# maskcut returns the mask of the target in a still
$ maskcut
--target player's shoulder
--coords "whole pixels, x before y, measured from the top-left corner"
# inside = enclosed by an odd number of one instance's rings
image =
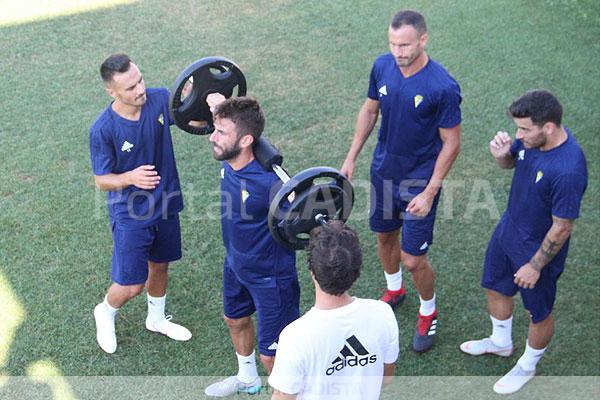
[[[112,131],[112,129],[114,122],[110,109],[111,105],[107,106],[98,116],[92,124],[90,128],[90,136],[94,137],[95,136],[99,136]]]
[[[370,314],[388,317],[393,316],[391,317],[395,318],[392,308],[386,303],[382,301],[373,299],[357,298],[355,300],[357,304],[361,310],[366,311]]]
[[[165,88],[158,87],[160,88],[146,88],[147,103],[152,105],[156,104],[157,105],[164,105],[168,104],[169,98],[169,91]]]
[[[375,58],[375,60],[373,63],[373,69],[376,71],[380,71],[390,67],[391,66],[395,66],[396,64],[394,58],[391,53],[387,53],[381,54]]]
[[[551,163],[555,170],[557,175],[564,175],[579,174],[587,176],[587,163],[585,155],[581,147],[574,136],[568,128],[565,128],[568,136],[566,142],[558,148],[557,157],[554,157]]]
[[[427,77],[428,82],[432,85],[433,88],[442,91],[449,90],[453,90],[459,88],[458,82],[442,64],[437,61],[430,58],[426,67]]]
[[[310,309],[309,311],[297,319],[288,324],[282,331],[279,338],[289,339],[287,340],[303,339],[307,340],[311,337],[311,333],[315,331],[313,313]]]

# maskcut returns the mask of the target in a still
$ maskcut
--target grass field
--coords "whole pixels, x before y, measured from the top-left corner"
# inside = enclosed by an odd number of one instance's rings
[[[186,203],[182,218],[184,257],[171,271],[168,309],[195,334],[191,343],[176,343],[144,330],[145,298],[136,298],[119,314],[117,325],[119,348],[115,355],[105,355],[96,345],[92,310],[108,286],[111,245],[104,194],[94,188],[89,159],[88,128],[108,101],[97,71],[106,54],[126,51],[141,68],[148,86],[170,86],[181,69],[202,56],[221,55],[236,61],[245,72],[250,93],[260,100],[267,113],[267,134],[283,153],[287,170],[294,172],[316,165],[340,166],[351,141],[356,112],[365,99],[370,65],[377,55],[387,51],[386,31],[390,16],[400,7],[418,9],[426,16],[430,32],[429,55],[444,64],[460,83],[463,95],[463,150],[449,177],[453,190],[444,196],[430,257],[437,272],[437,292],[440,315],[440,335],[434,351],[417,357],[409,348],[419,301],[410,282],[408,300],[397,312],[401,333],[401,357],[397,365],[397,375],[483,376],[504,374],[522,354],[528,320],[520,304],[515,315],[514,337],[518,350],[510,360],[483,357],[472,359],[460,353],[457,346],[464,340],[489,334],[490,324],[479,282],[485,246],[500,213],[504,210],[511,174],[497,170],[487,151],[487,143],[497,130],[514,130],[504,111],[513,99],[528,89],[543,87],[555,92],[565,107],[565,123],[573,131],[587,156],[590,179],[581,214],[574,231],[567,268],[560,281],[556,306],[557,326],[555,338],[538,368],[539,375],[600,375],[600,259],[597,245],[600,225],[600,116],[600,73],[600,6],[593,0],[365,1],[245,1],[211,2],[147,0],[108,3],[105,7],[34,13],[41,2],[21,0],[12,20],[10,11],[0,19],[0,110],[0,358],[0,375],[26,375],[41,362],[61,376],[125,375],[198,376],[234,374],[235,359],[221,313],[220,284],[223,255],[218,217],[218,165],[213,159],[206,139],[171,129]],[[367,223],[368,194],[365,188],[374,137],[360,155],[357,176],[357,200],[351,222],[360,232],[365,258],[364,271],[353,293],[361,297],[377,297],[385,282]],[[302,311],[312,306],[313,294],[302,253],[297,263],[303,287]],[[8,12],[15,1],[0,1]]]

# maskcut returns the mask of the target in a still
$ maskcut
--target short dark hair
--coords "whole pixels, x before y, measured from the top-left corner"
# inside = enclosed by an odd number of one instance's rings
[[[393,17],[390,26],[395,30],[400,28],[405,25],[409,25],[414,27],[417,32],[421,35],[427,32],[427,28],[425,20],[422,14],[415,11],[409,10],[404,10],[397,12]]]
[[[362,263],[362,254],[358,236],[355,230],[339,220],[332,220],[325,225],[314,228],[310,233],[308,252],[308,258],[309,268],[312,272],[321,289],[326,293],[337,296],[341,295],[347,291],[359,277]]]
[[[107,57],[101,65],[100,70],[100,74],[104,82],[110,82],[113,78],[116,73],[123,73],[128,71],[132,62],[129,56],[123,53],[117,53],[111,55]]]
[[[239,137],[246,134],[251,134],[256,144],[265,127],[265,117],[259,103],[255,98],[246,96],[240,97],[233,97],[226,100],[216,106],[214,112],[214,117],[225,118],[229,119],[236,125],[237,131]]]
[[[507,113],[514,118],[530,118],[534,124],[540,127],[546,123],[551,122],[559,126],[561,125],[563,112],[561,104],[555,96],[550,92],[544,89],[538,89],[529,91],[512,103]]]

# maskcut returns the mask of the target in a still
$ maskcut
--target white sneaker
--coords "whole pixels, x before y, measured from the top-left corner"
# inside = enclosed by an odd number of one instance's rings
[[[117,348],[117,343],[115,331],[115,324],[114,317],[111,317],[106,310],[103,303],[99,303],[94,310],[94,315],[96,326],[96,335],[97,341],[102,350],[110,354],[114,353]]]
[[[170,322],[172,316],[168,314],[164,319],[157,321],[153,321],[148,318],[146,320],[146,328],[151,331],[163,334],[174,340],[181,341],[186,341],[191,339],[192,335],[188,329],[181,325]]]
[[[525,384],[535,376],[535,369],[531,371],[527,371],[522,369],[518,362],[507,374],[497,381],[493,387],[494,391],[499,394],[510,394],[515,392],[522,388]]]
[[[489,337],[479,340],[474,340],[465,342],[460,345],[460,349],[465,353],[476,356],[486,354],[492,354],[497,355],[503,357],[507,357],[511,356],[513,352],[513,348],[512,344],[506,347],[500,347],[494,344],[494,343]]]
[[[246,393],[252,395],[260,393],[262,386],[260,377],[256,377],[254,381],[248,384],[241,382],[235,375],[218,382],[210,385],[205,389],[205,393],[207,396],[220,397],[225,397],[241,393]]]

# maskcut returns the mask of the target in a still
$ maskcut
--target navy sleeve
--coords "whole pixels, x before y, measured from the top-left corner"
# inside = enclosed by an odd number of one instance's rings
[[[374,63],[370,74],[368,93],[367,95],[370,99],[374,100],[379,101],[378,91],[377,84],[377,80],[376,63]]]
[[[571,219],[575,219],[579,217],[581,203],[587,184],[587,179],[584,175],[577,173],[559,175],[552,183],[552,215],[560,218]]]
[[[165,88],[165,92],[166,104],[165,108],[166,112],[164,112],[164,121],[167,125],[171,126],[175,123],[174,122],[171,117],[170,110],[169,100],[170,96],[170,92],[169,90]]]
[[[90,131],[90,156],[94,175],[105,175],[113,172],[115,164],[115,159],[114,148],[112,144],[105,136],[101,129],[92,128]]]
[[[521,140],[515,140],[512,144],[510,150],[510,152],[513,158],[517,158],[517,154],[519,150],[523,147],[522,144]]]
[[[455,83],[442,92],[439,100],[438,113],[438,127],[447,129],[452,128],[460,124],[462,119],[460,106],[462,99],[460,92],[460,87]]]

